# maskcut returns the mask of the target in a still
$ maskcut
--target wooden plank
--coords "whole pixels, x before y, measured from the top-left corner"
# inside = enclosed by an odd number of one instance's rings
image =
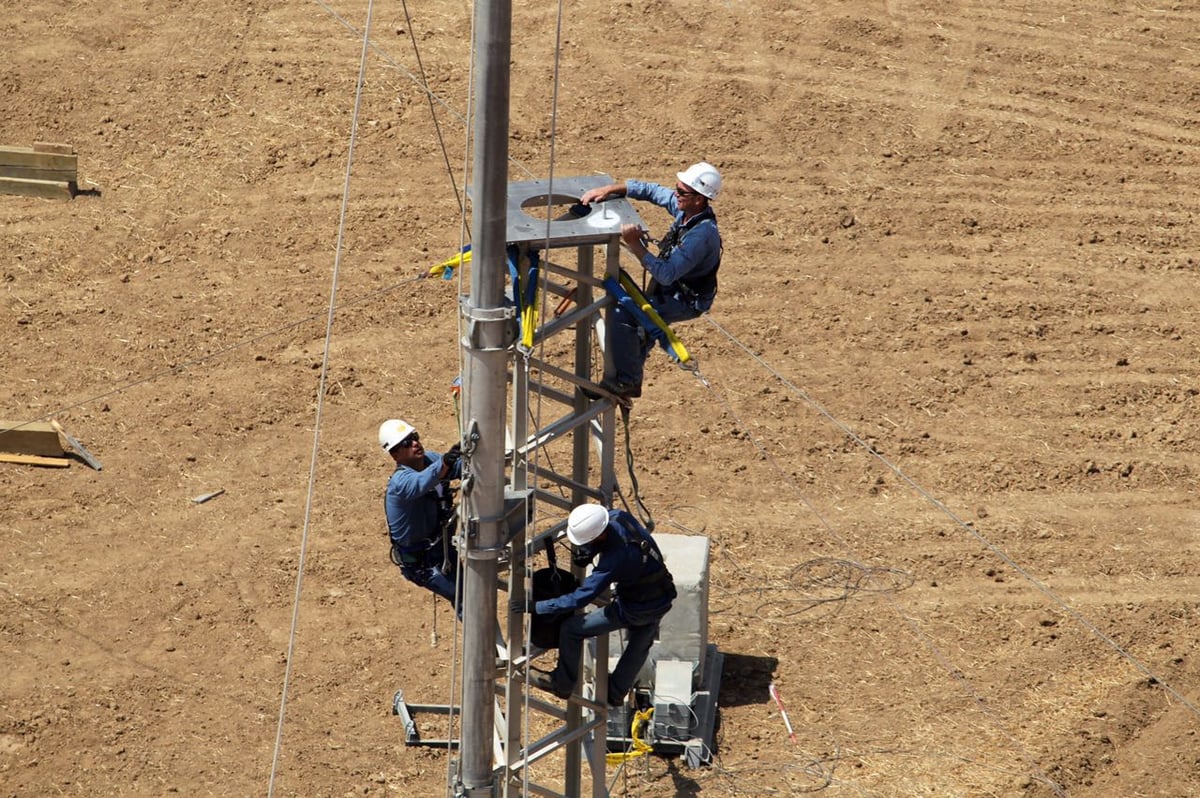
[[[69,153],[49,152],[39,152],[32,148],[16,147],[0,147],[0,178],[8,178],[73,183],[77,183],[77,156]],[[56,148],[68,145],[41,145]],[[8,192],[12,193],[28,193],[26,192]]]
[[[77,167],[78,159],[69,144],[35,143],[34,148],[0,146],[0,178],[65,183],[71,184],[67,198],[73,196],[78,177]],[[59,198],[63,196],[61,188],[54,190],[41,186],[8,186],[3,193]]]
[[[37,168],[29,166],[11,165],[0,164],[0,178],[4,178],[72,183],[77,182],[77,171],[73,169],[59,169]]]
[[[33,148],[0,146],[0,165],[17,167],[18,166],[40,169],[61,170],[77,170],[78,156],[73,154],[63,154],[48,152],[36,152]]]
[[[0,421],[0,452],[53,457],[63,457],[64,451],[58,432],[51,423],[40,421],[23,423],[19,422]]]
[[[74,196],[75,184],[67,182],[57,181],[8,178],[0,177],[0,194],[5,194],[56,199],[70,199]]]
[[[75,155],[75,150],[73,145],[63,143],[35,142],[32,148],[34,152],[49,153],[53,153],[65,155]]]
[[[68,467],[71,461],[65,457],[47,457],[32,455],[15,454],[0,452],[0,462],[34,465],[53,467]]]

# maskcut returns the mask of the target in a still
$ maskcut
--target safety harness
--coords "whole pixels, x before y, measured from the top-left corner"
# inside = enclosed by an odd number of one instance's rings
[[[684,301],[692,305],[705,298],[715,295],[718,286],[717,275],[720,265],[722,252],[718,251],[717,265],[703,275],[684,277],[667,286],[661,286],[655,283],[651,286],[651,293],[663,296],[668,296],[678,293]],[[669,257],[672,251],[680,245],[689,231],[707,220],[716,225],[716,217],[710,206],[683,223],[677,219],[659,242],[660,248],[659,258],[665,259]]]
[[[618,515],[616,521],[612,526],[617,532],[624,544],[637,547],[642,555],[643,572],[638,579],[618,583],[617,588],[618,597],[626,602],[635,604],[655,602],[665,598],[675,599],[676,593],[672,577],[666,566],[661,553],[654,541],[641,533],[629,517]],[[657,563],[659,567],[650,571],[644,567],[651,561]]]
[[[440,546],[442,552],[441,571],[447,575],[451,570],[450,547],[458,527],[458,510],[455,499],[457,489],[452,487],[449,478],[439,481],[441,489],[438,496],[437,524],[438,534],[420,543],[410,546],[402,546],[392,541],[390,547],[390,560],[395,566],[413,568],[422,567],[426,564],[429,551]]]
[[[682,342],[642,293],[629,275],[622,268],[619,282],[610,276],[601,281],[605,289],[629,314],[645,331],[650,340],[658,343],[671,359],[686,367],[692,357]]]

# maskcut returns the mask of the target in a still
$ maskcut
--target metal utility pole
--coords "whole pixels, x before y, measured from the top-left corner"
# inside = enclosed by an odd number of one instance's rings
[[[463,568],[462,621],[462,697],[458,773],[452,788],[455,798],[492,798],[519,788],[526,795],[605,796],[606,707],[604,700],[608,637],[596,640],[593,686],[561,707],[525,693],[522,682],[528,665],[523,649],[522,616],[510,614],[502,710],[497,710],[497,603],[501,554],[507,560],[512,582],[519,582],[526,557],[525,529],[510,531],[505,468],[511,457],[515,492],[564,512],[585,499],[609,503],[615,489],[614,464],[615,411],[610,399],[586,401],[583,391],[599,387],[591,366],[592,328],[613,304],[610,296],[592,297],[605,280],[594,275],[593,247],[605,247],[604,278],[617,279],[621,224],[642,222],[624,198],[609,201],[602,210],[545,221],[534,220],[525,209],[575,203],[584,191],[613,181],[605,175],[563,179],[553,188],[538,181],[510,185],[507,180],[512,0],[479,0],[474,4],[476,105],[472,130],[472,256],[470,294],[460,302],[464,328],[464,453],[468,467],[461,489],[460,559]],[[574,361],[567,370],[530,355],[528,362],[543,376],[559,382],[559,388],[539,385],[539,397],[567,407],[567,415],[528,434],[528,379],[514,374],[514,429],[521,432],[509,452],[506,432],[507,386],[518,330],[515,302],[506,296],[508,246],[527,256],[541,245],[546,290],[576,304],[576,310],[534,324],[538,341],[566,332],[575,334]],[[571,474],[561,474],[529,460],[532,454],[559,441],[571,443]],[[559,751],[563,756],[562,791],[529,780],[530,766]],[[558,728],[533,741],[521,741],[524,707]],[[550,250],[577,250],[575,269],[550,262]],[[566,519],[536,534],[531,543],[551,541]],[[526,485],[526,468],[560,490]],[[589,456],[589,440],[601,450],[600,462],[594,465]],[[400,692],[395,705],[409,718]],[[585,758],[591,773],[590,783],[583,775]],[[599,488],[588,484],[598,475]]]
[[[493,742],[495,711],[495,643],[499,554],[504,546],[503,532],[506,390],[509,346],[512,342],[511,308],[504,305],[505,255],[511,35],[511,0],[482,0],[474,4],[475,51],[472,55],[478,102],[473,124],[471,293],[461,309],[466,322],[466,376],[464,384],[467,447],[470,476],[461,490],[467,518],[464,526],[463,677],[461,752],[461,780],[458,795],[482,798],[493,795]]]

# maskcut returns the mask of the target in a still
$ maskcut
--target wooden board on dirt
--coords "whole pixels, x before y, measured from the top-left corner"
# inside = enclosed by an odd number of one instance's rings
[[[17,454],[0,452],[0,462],[53,467],[69,467],[70,463],[70,459],[66,457],[49,457],[34,455]]]
[[[0,453],[41,457],[62,458],[65,453],[58,432],[51,423],[43,421],[23,422],[0,421]]]
[[[77,185],[77,156],[71,146],[66,144],[37,143],[32,147],[0,146],[0,193],[28,196],[69,199],[74,195]]]
[[[57,199],[71,199],[74,194],[73,184],[67,182],[0,177],[0,193],[13,195]]]

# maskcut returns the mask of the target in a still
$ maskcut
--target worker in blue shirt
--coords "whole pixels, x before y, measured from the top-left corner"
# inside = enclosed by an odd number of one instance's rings
[[[575,562],[580,564],[600,555],[591,572],[576,590],[560,597],[537,601],[530,599],[509,601],[512,611],[551,615],[574,611],[587,606],[613,584],[615,588],[612,602],[586,614],[574,614],[562,624],[559,635],[558,663],[552,672],[530,669],[530,683],[565,699],[573,692],[578,681],[584,640],[624,629],[627,634],[624,650],[608,680],[607,704],[614,707],[620,706],[642,667],[659,632],[660,621],[669,610],[676,595],[673,580],[663,561],[661,552],[648,531],[627,512],[608,509],[596,504],[584,504],[573,509],[568,518],[567,537],[575,547]]]
[[[456,600],[455,575],[457,568],[457,551],[448,538],[454,515],[453,498],[449,480],[461,478],[460,446],[456,444],[443,455],[425,451],[416,428],[400,419],[388,419],[379,427],[379,444],[395,461],[395,468],[388,482],[384,498],[385,511],[391,545],[391,558],[406,579],[445,598],[453,604],[461,618],[461,602]]]
[[[647,201],[666,209],[675,221],[659,242],[660,253],[655,257],[645,246],[646,231],[633,224],[622,225],[621,239],[652,278],[646,297],[654,309],[667,324],[696,318],[711,308],[717,291],[717,273],[721,263],[722,241],[711,204],[722,188],[722,179],[717,169],[707,162],[699,162],[678,173],[674,189],[654,183],[631,179],[589,190],[580,197],[580,204],[586,206],[614,197]],[[630,311],[619,304],[613,310],[613,324],[609,325],[609,342],[615,374],[606,375],[601,386],[623,399],[635,398],[641,395],[644,366],[651,344],[644,329]]]

